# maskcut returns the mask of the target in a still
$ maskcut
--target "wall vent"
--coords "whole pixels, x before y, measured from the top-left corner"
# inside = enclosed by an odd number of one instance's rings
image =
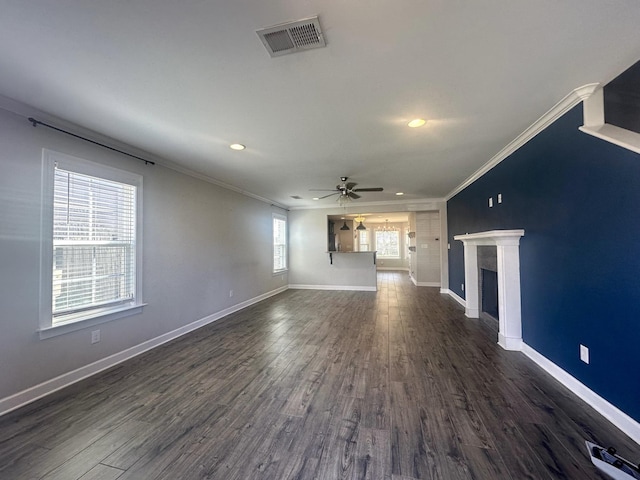
[[[300,51],[318,48],[326,46],[324,38],[321,31],[318,17],[315,16],[297,21],[285,23],[257,30],[256,32],[265,46],[271,57],[275,57]]]

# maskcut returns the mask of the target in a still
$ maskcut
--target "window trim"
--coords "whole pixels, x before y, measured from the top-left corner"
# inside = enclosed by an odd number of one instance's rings
[[[40,263],[39,320],[39,339],[45,339],[79,330],[128,316],[140,313],[145,305],[142,300],[142,236],[143,214],[142,210],[143,186],[143,177],[137,174],[43,148],[42,159],[42,180]],[[65,170],[128,184],[136,187],[136,229],[135,298],[130,302],[109,307],[99,308],[71,315],[67,321],[53,324],[52,306],[53,260],[53,215],[54,175],[56,165]]]
[[[272,213],[272,275],[279,275],[288,272],[288,218],[284,215],[276,213]],[[284,268],[280,269],[275,269],[275,250],[276,246],[274,232],[275,234],[275,220],[277,219],[283,221],[285,226],[285,235],[284,233],[285,240],[284,247],[285,252],[284,259]]]

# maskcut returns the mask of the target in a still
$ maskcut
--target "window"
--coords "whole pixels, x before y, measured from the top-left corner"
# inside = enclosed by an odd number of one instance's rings
[[[279,273],[287,270],[287,221],[286,217],[277,214],[273,214],[273,273]]]
[[[376,243],[377,257],[396,258],[400,258],[400,243],[399,239],[400,235],[399,231],[375,231]]]
[[[358,230],[358,251],[369,251],[369,232],[366,230]]]
[[[141,289],[139,272],[140,258],[137,226],[140,222],[140,203],[142,180],[140,176],[58,153],[45,150],[43,157],[44,178],[43,191],[43,215],[41,313],[41,338],[86,327],[88,320],[99,323],[137,312],[130,310],[141,308]],[[55,333],[46,331],[59,330]]]

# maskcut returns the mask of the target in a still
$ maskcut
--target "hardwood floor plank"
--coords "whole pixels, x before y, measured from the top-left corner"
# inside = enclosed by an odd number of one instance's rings
[[[462,452],[466,460],[466,464],[469,470],[469,478],[477,479],[481,479],[520,480],[512,477],[497,450],[483,448],[472,445],[463,445],[461,447]]]
[[[318,470],[318,478],[345,479],[350,479],[354,475],[357,458],[357,443],[361,420],[361,409],[359,407],[349,409],[343,413],[342,418],[329,428],[328,433],[328,440],[324,449],[320,457],[320,462]]]
[[[597,479],[606,480],[606,475],[600,473],[585,456],[581,457],[581,461],[577,461],[561,443],[550,431],[545,425],[527,423],[519,426],[527,443],[533,448],[544,463],[552,478],[565,479]]]
[[[123,471],[118,469],[100,464],[98,464],[81,477],[78,478],[78,480],[117,480],[123,473]]]
[[[425,439],[419,412],[415,405],[410,392],[406,384],[399,382],[391,382],[391,405],[392,417],[391,440],[392,474],[424,479],[441,479],[436,462],[436,453],[432,445]]]
[[[358,436],[357,445],[356,460],[352,476],[352,480],[391,480],[391,445],[390,432],[387,430],[381,430],[361,428]]]
[[[553,478],[544,465],[537,453],[530,446],[512,420],[502,415],[486,402],[482,401],[475,403],[474,407],[479,413],[491,436],[492,441],[496,446],[497,451],[511,476],[515,479],[524,479],[537,480]]]
[[[78,478],[89,472],[93,467],[97,465],[106,457],[126,443],[133,439],[149,426],[142,422],[132,420],[121,424],[102,437],[56,468],[43,477],[43,480],[65,480]]]

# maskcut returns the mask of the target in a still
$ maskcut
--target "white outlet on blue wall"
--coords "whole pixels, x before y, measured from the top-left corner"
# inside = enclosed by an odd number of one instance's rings
[[[580,344],[580,358],[584,363],[589,364],[589,351],[588,347],[584,346],[585,345]]]

